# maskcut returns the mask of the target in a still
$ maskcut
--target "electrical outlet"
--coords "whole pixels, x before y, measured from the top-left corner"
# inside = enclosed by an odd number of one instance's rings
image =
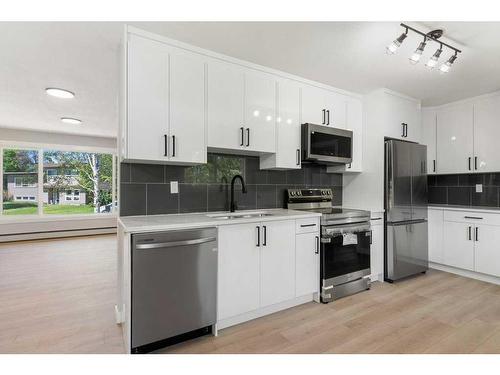
[[[173,194],[178,194],[178,181],[171,181],[170,184],[170,193]]]
[[[481,184],[477,184],[475,185],[476,187],[476,193],[482,193],[483,191],[483,185]]]

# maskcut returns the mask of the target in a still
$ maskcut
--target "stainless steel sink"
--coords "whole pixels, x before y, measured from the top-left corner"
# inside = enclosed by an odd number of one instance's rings
[[[213,218],[219,220],[229,220],[247,218],[257,218],[262,217],[273,216],[273,213],[265,212],[240,212],[236,213],[226,213],[212,214],[208,214],[207,217]]]

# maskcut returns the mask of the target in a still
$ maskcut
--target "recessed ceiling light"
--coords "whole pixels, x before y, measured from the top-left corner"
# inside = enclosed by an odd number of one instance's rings
[[[45,90],[47,94],[58,98],[63,98],[65,99],[72,98],[76,97],[74,93],[67,90],[62,89],[58,88],[46,88]]]
[[[66,117],[62,117],[61,120],[64,123],[77,125],[82,123],[82,121],[78,119],[74,118]]]

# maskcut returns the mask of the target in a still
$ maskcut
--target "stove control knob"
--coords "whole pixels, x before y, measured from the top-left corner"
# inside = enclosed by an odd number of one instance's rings
[[[293,191],[291,191],[290,194],[291,196],[295,196],[295,192]]]
[[[300,189],[298,192],[297,190],[297,195],[300,196],[302,195]]]

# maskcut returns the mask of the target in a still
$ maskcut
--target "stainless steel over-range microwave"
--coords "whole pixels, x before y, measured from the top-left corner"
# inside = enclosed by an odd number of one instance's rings
[[[302,125],[302,133],[301,137],[302,143],[302,160],[324,164],[348,164],[352,162],[352,139],[353,135],[352,131],[328,126],[306,123]]]

